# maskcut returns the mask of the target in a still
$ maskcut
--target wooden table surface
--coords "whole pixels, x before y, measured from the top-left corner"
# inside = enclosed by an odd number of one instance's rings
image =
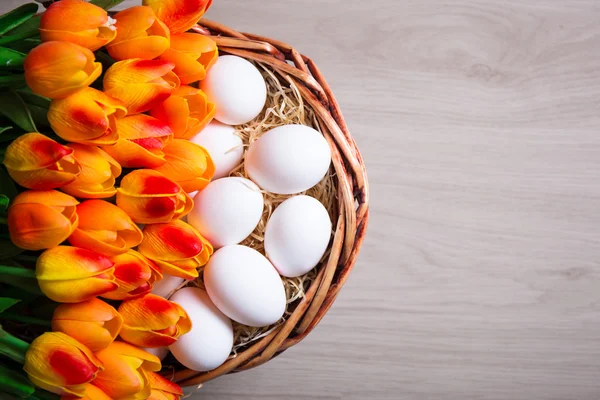
[[[263,367],[207,383],[193,398],[214,400],[303,399],[375,399],[596,400],[600,397],[600,7],[598,0],[370,0],[283,0],[215,0],[207,17],[237,28],[286,41],[314,59],[331,83],[367,164],[371,187],[371,223],[357,267],[329,314],[306,340]],[[3,11],[24,1],[2,0]]]

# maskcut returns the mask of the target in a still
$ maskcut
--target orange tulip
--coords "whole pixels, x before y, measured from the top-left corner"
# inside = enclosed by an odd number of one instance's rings
[[[160,56],[169,46],[169,30],[164,23],[157,19],[151,7],[141,6],[135,6],[119,12],[115,15],[117,31],[117,35],[113,42],[108,45],[107,49],[112,58],[116,60],[122,60],[134,58],[138,58],[150,60]]]
[[[168,346],[175,342],[180,336],[191,330],[191,322],[185,310],[177,304],[154,294],[148,294],[142,297],[131,300],[125,301],[120,305],[118,310],[123,318],[123,327],[120,333],[121,338],[127,342],[140,347],[161,347]]]
[[[218,51],[216,43],[208,37],[194,33],[181,33],[176,35],[171,35],[171,41],[170,48],[161,55],[159,59],[171,62],[175,66],[173,70],[180,80],[182,84],[187,84],[204,79],[208,70],[218,58]]]
[[[122,166],[129,168],[142,168],[140,167],[152,168],[157,167],[165,163],[164,156],[162,150],[165,144],[170,139],[172,132],[167,124],[157,119],[144,114],[136,114],[117,120],[117,129],[119,133],[119,139],[115,145],[111,146],[107,146],[103,148],[106,152],[116,159]]]
[[[149,224],[169,221],[180,218],[187,214],[193,206],[193,200],[184,192],[180,186],[160,173],[152,170],[145,170],[141,169],[132,171],[122,179],[121,186],[118,190],[116,199],[117,205],[129,215],[134,222],[145,224]]]
[[[113,262],[108,258],[94,251],[68,246],[59,246],[44,251],[39,257],[36,264],[36,275],[41,291],[52,300],[64,303],[75,303],[88,300],[99,295],[115,290],[117,286],[113,273],[114,269]]]
[[[74,396],[68,395],[60,397],[60,400],[112,400],[107,394],[97,387],[91,384],[85,384],[84,389],[85,393],[83,397]]]
[[[85,201],[77,206],[77,213],[79,217],[79,226],[68,239],[70,244],[74,246],[95,251],[103,255],[112,256],[127,252],[131,248],[136,246],[142,241],[142,233],[138,226],[134,223],[125,212],[118,207],[106,201],[93,199]]]
[[[95,56],[90,50],[69,42],[51,41],[41,44],[30,51],[24,62],[25,78],[28,86],[36,93],[49,98],[63,98],[79,90],[88,86],[98,78],[102,71],[102,65],[95,61]]]
[[[150,383],[147,374],[152,371],[158,371],[161,367],[161,362],[157,357],[125,342],[116,341],[95,355],[104,363],[105,369],[99,373],[93,384],[102,390],[114,400],[128,400],[147,399],[151,391]]]
[[[50,5],[41,17],[39,30],[42,41],[62,41],[74,43],[94,51],[104,46],[115,38],[116,32],[114,24],[114,19],[110,18],[105,10],[100,7],[81,0],[61,0]]]
[[[53,130],[64,140],[93,145],[106,145],[116,143],[118,136],[116,125],[116,118],[120,118],[126,115],[127,110],[121,102],[93,88],[86,88],[63,99],[53,100],[48,111],[48,119]]]
[[[76,340],[62,333],[56,332],[46,332],[34,340],[29,347],[25,356],[24,369],[32,383],[41,388],[56,394],[69,394],[81,397],[85,391],[85,385],[95,379],[103,367],[102,362],[87,348]]]
[[[198,276],[197,268],[207,263],[208,259],[213,252],[213,246],[199,234],[197,230],[190,225],[180,220],[176,220],[168,223],[146,225],[143,230],[144,237],[142,243],[138,246],[138,251],[156,263],[163,273],[187,279],[192,279]]]
[[[183,392],[180,386],[156,373],[152,372],[148,372],[147,376],[149,380],[151,389],[151,393],[148,400],[179,400],[183,396]]]
[[[121,329],[123,322],[123,318],[112,306],[105,302],[95,298],[80,303],[68,304],[61,304],[55,309],[51,323],[53,332],[61,332],[77,340],[94,352],[96,352],[106,347],[115,340]]]
[[[40,250],[57,246],[71,235],[78,225],[78,217],[76,210],[77,200],[70,196],[54,190],[40,191],[29,190],[19,194],[13,199],[12,204],[8,211],[7,222],[11,240],[16,246],[28,250]]]
[[[40,133],[34,132],[21,135],[9,145],[6,150],[3,163],[6,167],[11,178],[20,185],[27,188],[44,190],[57,188],[63,186],[72,181],[80,174],[81,168],[73,156],[73,149],[62,145]]]
[[[159,19],[163,21],[169,28],[173,34],[187,31],[196,24],[211,5],[212,0],[142,0],[143,4],[152,8]]]
[[[73,143],[69,145],[74,151],[73,155],[81,167],[81,173],[77,176],[75,180],[61,187],[61,190],[74,196],[82,198],[105,198],[110,197],[116,194],[116,190],[114,186],[115,180],[121,173],[121,166],[109,155],[98,147]]]
[[[178,77],[172,71],[174,65],[166,61],[156,60],[131,59],[114,63],[106,72],[103,83],[105,92],[109,95],[123,101],[129,113],[134,114],[147,111],[161,103],[170,96],[173,90],[178,88],[180,83]]]
[[[172,130],[175,138],[190,139],[197,134],[208,125],[215,115],[215,107],[214,103],[209,102],[205,94],[199,89],[186,85],[182,85],[166,100],[155,108],[151,110],[151,115],[167,123]]]
[[[161,173],[181,186],[183,190],[187,193],[203,189],[210,181],[215,171],[215,166],[209,154],[203,147],[184,139],[175,139],[166,144],[164,150],[166,163],[154,169]]]
[[[113,257],[112,260],[115,264],[115,269],[114,273],[118,287],[115,291],[109,292],[102,295],[102,297],[115,300],[127,300],[146,295],[152,290],[154,282],[158,281],[162,279],[162,274],[156,265],[138,252],[131,250],[127,252]]]

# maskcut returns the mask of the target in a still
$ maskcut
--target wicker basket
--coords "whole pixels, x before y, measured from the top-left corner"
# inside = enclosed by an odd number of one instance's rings
[[[183,386],[197,385],[224,374],[246,370],[261,365],[302,340],[318,324],[334,301],[352,269],[365,234],[368,218],[368,185],[364,163],[353,139],[349,133],[338,105],[327,83],[313,61],[285,43],[253,34],[241,33],[217,23],[203,19],[193,30],[199,33],[208,35],[217,42],[220,52],[235,55],[260,63],[282,77],[289,77],[299,89],[304,100],[315,112],[325,137],[330,144],[337,188],[339,216],[335,222],[335,230],[328,259],[318,266],[318,275],[299,302],[290,317],[269,334],[228,360],[217,369],[207,372],[199,372],[181,368],[175,372],[175,381]]]

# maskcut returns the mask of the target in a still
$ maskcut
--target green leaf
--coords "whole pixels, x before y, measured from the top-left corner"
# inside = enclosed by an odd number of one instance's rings
[[[39,6],[34,3],[29,3],[21,6],[0,16],[0,36],[26,22],[32,18],[37,12]]]
[[[7,196],[3,194],[0,194],[0,212],[4,212],[7,209],[10,202],[10,198]]]
[[[22,67],[26,56],[26,54],[17,51],[9,48],[0,47],[0,68],[18,68]]]
[[[124,1],[125,0],[91,0],[90,3],[98,6],[106,10],[108,10],[116,6]]]
[[[23,373],[13,371],[0,364],[0,390],[3,392],[12,394],[22,398],[28,398],[35,392],[36,388]]]
[[[42,293],[37,282],[37,279],[33,278],[27,278],[17,277],[9,275],[4,275],[0,274],[0,281],[8,285],[12,286],[17,287],[29,293],[36,295],[42,295]]]
[[[25,78],[23,74],[11,74],[9,75],[0,76],[0,88],[14,88],[12,89],[22,88],[26,86]]]
[[[37,129],[27,106],[17,92],[13,91],[0,92],[0,113],[13,121],[18,126],[27,132],[36,132]]]
[[[6,131],[14,128],[11,126],[7,126],[5,127],[0,127],[0,134],[1,134]]]
[[[13,35],[15,36],[10,36],[10,40],[6,39],[6,43],[3,43],[5,47],[8,47],[15,50],[25,53],[29,53],[32,49],[36,47],[43,42],[38,37],[30,38],[22,40],[22,37],[30,37],[26,35]],[[9,37],[8,36],[0,37],[0,43],[4,39]],[[16,40],[11,40],[16,37],[20,38]]]
[[[17,299],[4,297],[0,297],[0,313],[4,312],[7,309],[18,303],[21,300]]]
[[[17,92],[22,99],[28,104],[48,109],[51,103],[51,99],[40,95],[33,92],[28,88],[26,88],[17,90]]]
[[[39,34],[39,30],[41,15],[35,15],[26,21],[15,28],[10,30],[11,31],[6,32],[9,36],[20,35],[27,37],[31,37],[35,36]]]

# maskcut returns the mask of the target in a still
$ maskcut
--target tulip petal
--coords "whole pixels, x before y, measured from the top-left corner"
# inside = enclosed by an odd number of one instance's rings
[[[75,227],[71,223],[66,217],[52,208],[41,204],[18,204],[11,207],[9,212],[7,221],[12,242],[18,247],[29,250],[39,250],[57,246],[66,239],[73,231]]]
[[[37,132],[33,132],[20,136],[11,143],[6,150],[6,154],[3,163],[7,168],[19,171],[27,171],[49,167],[55,164],[65,157],[72,154],[73,150]]]
[[[152,224],[145,226],[143,230],[143,239],[139,246],[139,251],[144,255],[152,259],[159,259],[165,261],[173,261],[192,258],[201,253],[203,248],[203,244],[200,238],[200,234],[190,225],[180,220],[176,220],[168,223]]]
[[[64,29],[66,24],[68,25],[68,30],[74,32],[96,28],[105,24],[108,22],[108,14],[104,9],[93,4],[78,0],[62,0],[62,1],[51,4],[41,16],[40,22],[40,26],[45,29],[52,30],[59,30]]]
[[[115,269],[114,273],[116,282],[119,286],[117,290],[103,294],[102,297],[117,300],[131,299],[145,295],[151,291],[155,281],[162,279],[162,274],[156,265],[138,252],[131,250],[126,253],[111,258],[115,263]]]
[[[148,378],[149,382],[152,389],[168,394],[174,395],[178,397],[183,395],[183,391],[181,387],[175,383],[154,372],[148,372]],[[169,396],[165,398],[170,398]]]
[[[62,187],[61,190],[78,197],[85,198],[103,198],[110,197],[116,193],[114,186],[115,180],[121,173],[121,167],[112,157],[102,150],[94,146],[89,146],[75,143],[70,146],[74,151],[74,157],[83,169],[75,180]]]
[[[202,16],[211,5],[212,0],[143,0],[143,4],[152,8],[159,19],[165,23],[173,34],[187,31],[199,21]]]
[[[187,140],[179,139],[174,139],[167,144],[164,149],[166,163],[154,169],[179,184],[186,193],[203,189],[209,183],[213,176],[215,171],[215,165],[206,149]]]
[[[39,257],[36,264],[36,276],[39,281],[62,281],[70,279],[78,279],[91,277],[106,273],[112,272],[113,266],[113,262],[106,257],[94,251],[67,246],[58,246],[43,252]]]
[[[60,400],[113,400],[105,393],[97,387],[91,384],[85,384],[84,389],[85,393],[83,397],[74,396],[70,395],[62,396]]]
[[[189,84],[197,81],[202,80],[206,77],[206,69],[202,64],[198,63],[194,57],[170,48],[163,53],[160,57],[161,60],[168,61],[175,65],[174,72],[179,78],[182,84]]]
[[[109,53],[114,60],[123,60],[131,58],[137,58],[149,60],[156,58],[166,51],[169,47],[169,39],[158,36],[149,36],[132,39],[112,45],[108,48]]]

